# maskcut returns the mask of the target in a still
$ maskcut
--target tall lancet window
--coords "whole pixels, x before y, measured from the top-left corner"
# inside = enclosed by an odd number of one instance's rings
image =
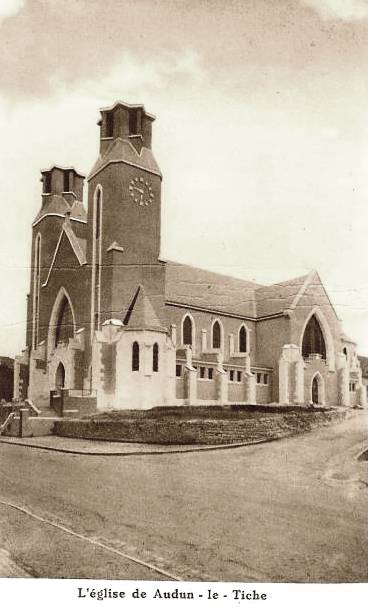
[[[247,333],[246,329],[244,325],[242,325],[239,331],[239,352],[243,353],[247,352]]]
[[[67,343],[69,339],[74,336],[74,327],[73,316],[71,308],[69,301],[65,295],[60,304],[56,320],[55,337],[55,347],[60,343]]]
[[[101,280],[102,232],[102,189],[99,185],[95,191],[94,200],[93,227],[93,237],[92,284],[93,288],[92,299],[92,329],[97,330],[100,328],[101,296]]]
[[[159,370],[159,347],[157,343],[156,342],[153,346],[153,372],[158,372]]]
[[[212,330],[212,347],[215,349],[220,349],[221,347],[221,329],[219,321],[216,320],[213,325]]]
[[[40,296],[40,288],[41,266],[41,236],[42,235],[38,234],[35,241],[34,264],[33,289],[33,339],[32,343],[34,348],[36,348],[39,342],[39,318]]]
[[[132,371],[139,371],[140,365],[140,351],[138,342],[134,342],[132,346]]]
[[[191,318],[187,315],[185,317],[183,321],[182,334],[183,344],[192,346],[193,344],[193,326]]]
[[[303,357],[307,357],[311,354],[318,354],[324,359],[326,359],[326,347],[324,337],[317,317],[314,314],[310,319],[305,329],[302,346],[302,353]]]

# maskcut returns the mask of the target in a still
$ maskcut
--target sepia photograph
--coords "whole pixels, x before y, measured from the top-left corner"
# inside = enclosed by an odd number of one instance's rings
[[[360,584],[368,582],[368,255],[368,1],[355,0],[0,0],[1,243],[0,247],[0,586],[40,580],[76,580],[74,599],[138,600],[217,600],[219,604],[267,603],[263,583]]]

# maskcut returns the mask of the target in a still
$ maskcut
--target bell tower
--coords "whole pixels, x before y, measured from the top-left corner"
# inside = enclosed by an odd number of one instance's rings
[[[132,105],[117,101],[113,106],[101,109],[101,117],[98,123],[100,130],[100,154],[89,176],[88,215],[88,237],[87,258],[91,265],[92,290],[91,295],[91,319],[94,329],[100,329],[103,322],[110,317],[119,317],[126,310],[138,283],[145,284],[146,293],[157,292],[157,282],[163,281],[163,265],[159,262],[161,211],[161,184],[162,176],[151,149],[152,139],[152,125],[155,117],[147,112],[143,105]]]

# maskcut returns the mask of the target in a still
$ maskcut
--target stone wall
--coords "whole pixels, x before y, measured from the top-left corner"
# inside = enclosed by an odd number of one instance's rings
[[[183,444],[216,445],[269,440],[308,431],[322,425],[337,422],[345,418],[348,411],[337,410],[325,411],[314,411],[300,410],[281,412],[247,412],[233,413],[225,418],[205,416],[194,418],[191,414],[181,418],[170,416],[143,417],[126,414],[122,419],[114,420],[93,418],[82,420],[55,421],[54,433],[59,436],[129,442],[139,442],[156,444]]]

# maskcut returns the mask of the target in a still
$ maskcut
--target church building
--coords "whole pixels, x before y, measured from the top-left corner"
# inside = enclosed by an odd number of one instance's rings
[[[61,394],[81,411],[88,400],[96,410],[121,409],[144,409],[168,405],[284,404],[364,405],[366,395],[355,343],[345,335],[333,306],[316,271],[292,280],[267,286],[160,259],[161,190],[162,175],[152,151],[152,128],[155,117],[142,106],[119,102],[101,110],[99,155],[87,178],[72,167],[53,166],[42,171],[42,202],[32,226],[31,276],[27,307],[26,348],[14,361],[14,398],[29,398],[39,408],[46,408]],[[83,191],[85,178],[88,184],[88,206],[84,208]]]

